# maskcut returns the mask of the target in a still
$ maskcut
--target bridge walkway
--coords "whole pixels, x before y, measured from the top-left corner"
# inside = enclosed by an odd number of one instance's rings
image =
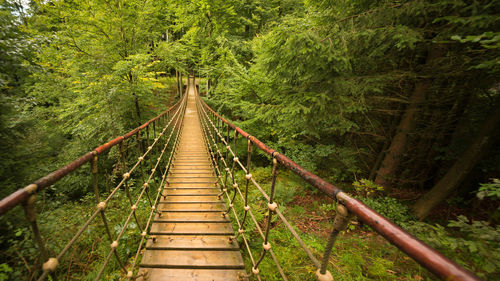
[[[196,90],[193,79],[189,79],[187,92],[188,100],[179,142],[171,170],[168,176],[163,195],[157,209],[161,213],[156,215],[149,234],[157,238],[148,240],[143,258],[140,266],[139,275],[147,270],[147,280],[196,280],[200,281],[225,280],[240,280],[245,272],[243,259],[237,242],[229,239],[234,233],[230,220],[221,215],[225,208],[225,201],[217,196],[220,192],[207,149],[205,145],[195,100]]]

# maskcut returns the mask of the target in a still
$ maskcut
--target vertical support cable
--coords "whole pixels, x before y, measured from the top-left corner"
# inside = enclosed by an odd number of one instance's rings
[[[95,194],[96,200],[98,203],[100,200],[98,185],[98,179],[97,175],[98,171],[98,165],[97,167],[98,158],[97,154],[94,150],[93,152],[93,156],[91,166],[92,177],[93,183],[93,189]]]
[[[239,231],[243,232],[245,228],[244,228],[247,216],[250,209],[250,207],[248,204],[248,193],[249,183],[251,178],[250,170],[251,166],[252,143],[248,138],[247,145],[247,163],[246,167],[247,175],[250,175],[250,176],[246,176],[244,199],[244,215],[242,221],[242,229]]]
[[[107,235],[110,241],[112,242],[113,240],[107,221],[105,214],[105,210],[107,205],[105,202],[101,202],[98,187],[97,177],[98,169],[98,159],[97,154],[94,150],[93,152],[92,167],[93,181],[94,191],[96,199],[97,204],[98,202],[97,208],[100,212],[100,215]],[[126,273],[126,269],[119,257],[117,253],[115,251],[115,257],[121,268]]]
[[[145,182],[145,176],[143,164],[143,160],[144,160],[143,156],[141,156],[143,153],[142,145],[142,141],[140,137],[140,131],[138,131],[136,135],[137,144],[138,152],[139,157],[138,157],[140,169],[141,178],[143,185]],[[150,207],[153,207],[152,202],[150,196],[149,187],[148,185],[146,195],[147,193],[147,197]]]
[[[275,157],[276,152],[274,151],[272,161],[273,161],[272,176],[272,180],[271,187],[268,204],[268,216],[266,228],[264,236],[264,241],[263,246],[264,250],[256,264],[252,270],[258,272],[258,266],[262,261],[267,252],[271,249],[271,245],[268,240],[269,240],[269,233],[272,220],[272,216],[274,212],[277,208],[277,204],[274,200],[275,189],[277,174],[277,165],[278,163]]]
[[[146,143],[149,149],[150,145],[150,135],[149,130],[150,132],[149,126],[150,128],[149,124],[148,124],[145,129],[146,129],[146,141],[147,139]],[[148,157],[149,167],[152,167],[151,158],[152,157]]]
[[[233,195],[230,201],[229,207],[233,209],[234,203],[234,201],[236,197],[238,185],[236,182],[235,175],[234,171],[236,163],[238,159],[236,152],[233,152],[234,156],[233,158],[231,170],[231,174],[233,190]],[[229,125],[227,125],[227,154],[226,159],[228,158],[229,150],[230,150],[229,139]],[[237,133],[235,130],[234,143],[236,143]],[[230,168],[226,168],[227,171]]]
[[[36,242],[38,246],[42,260],[46,261],[48,257],[48,254],[42,237],[40,232],[36,218],[36,206],[35,208],[36,195],[32,194],[22,205],[24,209],[26,218],[29,222],[31,226],[34,236]]]
[[[316,271],[316,275],[319,281],[333,281],[333,278],[331,274],[327,269],[328,264],[329,260],[332,250],[334,244],[339,233],[346,228],[348,221],[348,211],[346,207],[341,204],[337,204],[336,213],[334,220],[332,232],[330,234],[322,259],[320,268]]]
[[[126,164],[126,160],[124,152],[124,144],[125,140],[120,143],[120,152],[123,162],[123,173],[124,171],[123,177],[125,181],[124,182],[125,192],[128,199],[133,210],[134,209],[135,211],[136,206],[134,205],[133,200],[131,196],[129,187],[128,182],[129,177],[130,179],[130,175],[127,171],[126,173],[127,168]],[[139,229],[142,233],[142,228],[137,217],[136,212],[133,212],[133,215]]]

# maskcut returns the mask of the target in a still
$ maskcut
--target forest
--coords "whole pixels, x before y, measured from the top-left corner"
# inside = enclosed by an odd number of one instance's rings
[[[0,197],[4,197],[153,118],[176,103],[182,95],[188,76],[196,77],[203,100],[224,117],[311,172],[342,189],[484,280],[500,280],[500,2],[496,0],[187,0],[0,0]],[[335,280],[437,280],[435,276],[352,216],[348,227],[338,239],[329,263]],[[36,195],[41,234],[46,233],[48,251],[57,252],[86,219],[76,214],[95,207],[90,168],[85,166]],[[284,212],[316,255],[322,252],[330,232],[336,203],[289,171],[280,168],[276,193]],[[21,206],[0,217],[0,280],[37,280],[42,262]],[[75,245],[50,280],[95,280],[106,249],[96,242],[105,234],[90,227],[86,238]],[[291,273],[290,280],[311,280],[315,269],[303,263],[304,254],[295,251],[289,234],[277,233],[275,250],[282,249],[279,259]],[[120,150],[114,147],[99,158],[100,189],[105,193],[120,180]],[[272,164],[263,152],[255,152],[253,177],[264,186],[270,186]],[[138,241],[131,227],[118,254],[127,265],[133,260]],[[262,280],[282,280],[269,261],[262,261]],[[116,260],[106,270],[104,280],[125,280]],[[109,214],[109,221],[120,223],[119,212]],[[247,143],[241,140],[237,150],[245,151]],[[249,247],[262,249],[262,242],[255,242]],[[248,270],[251,262],[244,258]],[[254,194],[251,200],[262,200]]]

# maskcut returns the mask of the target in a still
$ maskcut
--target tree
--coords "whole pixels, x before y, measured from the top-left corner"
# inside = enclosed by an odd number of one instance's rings
[[[21,25],[23,21],[19,17],[19,12],[18,8],[13,1],[2,0],[0,3],[0,141],[5,149],[0,151],[0,156],[3,160],[0,164],[0,181],[5,184],[1,195],[6,195],[12,190],[11,186],[16,183],[18,179],[25,176],[25,164],[19,161],[19,159],[24,159],[26,152],[25,148],[18,146],[19,139],[25,136],[27,126],[29,127],[33,120],[29,115],[24,112],[25,104],[31,102],[23,96],[23,85],[25,84],[32,69],[31,63],[32,57],[32,45],[26,33],[22,31]],[[18,114],[21,110],[22,114]]]
[[[456,190],[464,179],[490,149],[497,139],[500,129],[500,108],[497,104],[492,113],[484,123],[478,134],[468,148],[453,165],[448,171],[430,191],[417,201],[413,208],[415,213],[419,219],[423,219],[429,215],[430,211],[440,203],[449,197],[452,192]]]

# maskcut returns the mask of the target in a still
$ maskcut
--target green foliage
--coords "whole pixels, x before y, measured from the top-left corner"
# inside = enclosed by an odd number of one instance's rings
[[[8,274],[12,272],[13,270],[8,264],[4,263],[0,264],[0,281],[4,281],[8,280]]]
[[[416,219],[410,212],[409,208],[398,200],[394,198],[386,196],[382,196],[383,187],[374,183],[375,182],[365,179],[360,179],[360,180],[353,182],[354,191],[357,197],[365,204],[393,222],[399,225],[405,226],[409,222]]]
[[[393,268],[394,264],[392,261],[382,258],[378,257],[378,258],[373,259],[372,264],[367,269],[367,274],[369,277],[381,280],[389,280],[393,277],[392,276],[387,270],[391,268]]]
[[[481,221],[472,221],[464,216],[459,216],[457,220],[451,220],[448,225],[452,230],[446,228],[440,225],[432,225],[422,222],[413,222],[408,225],[408,230],[415,234],[419,238],[433,247],[441,251],[446,255],[473,271],[478,273],[480,277],[490,280],[498,279],[499,266],[500,262],[500,227],[490,226],[487,222]]]
[[[376,184],[372,181],[365,179],[360,179],[360,180],[353,182],[354,191],[355,191],[357,195],[363,198],[370,197],[374,195],[378,195],[378,194],[385,189],[381,186]]]
[[[0,83],[0,91],[3,93],[14,90],[11,88],[14,87],[19,86],[17,80],[21,79],[26,73],[26,69],[23,65],[26,56],[29,56],[29,51],[30,44],[27,39],[25,34],[19,26],[21,20],[14,15],[21,12],[18,6],[12,1],[6,0],[2,0],[0,3]]]
[[[3,0],[0,4],[0,141],[2,145],[0,171],[1,197],[59,168],[109,140],[125,133],[169,107],[174,100],[170,92],[175,80],[168,77],[172,64],[162,64],[152,51],[169,23],[164,19],[170,15],[164,1],[147,2],[121,1],[113,4],[96,1],[31,1],[26,11],[18,3]],[[88,195],[92,188],[90,171],[87,164],[51,186],[37,196],[38,222],[51,254],[61,250],[88,217],[88,211],[95,208],[94,198]],[[10,280],[23,280],[33,264],[40,264],[39,253],[20,207],[1,217],[1,242],[2,258],[13,270],[9,275]],[[94,278],[105,254],[109,251],[109,244],[101,222],[95,221],[67,254],[68,258],[60,261],[60,266],[66,269],[73,260],[81,265],[72,264],[73,279]],[[116,164],[119,154],[116,147],[99,156],[98,179],[100,191],[109,190],[115,183],[121,167]],[[126,231],[118,253],[125,260],[135,252],[139,238],[138,229],[129,227]],[[117,207],[117,212],[106,212],[111,226],[121,225],[123,212],[130,206],[111,203],[110,208]],[[122,278],[115,260],[105,273],[107,281]],[[137,143],[133,140],[126,143],[130,156],[135,154]]]
[[[494,200],[499,200],[500,198],[500,180],[498,179],[492,179],[490,183],[486,183],[480,184],[479,190],[476,196],[481,200],[485,198],[490,198]]]
[[[497,221],[500,217],[500,205],[498,205],[498,201],[500,200],[500,180],[494,178],[488,183],[484,183],[480,184],[479,190],[476,195],[479,200],[482,200],[486,198],[492,200],[493,202],[497,202],[497,205],[496,210],[491,210],[493,211],[489,213],[489,217],[490,221]]]
[[[2,0],[0,3],[0,142],[3,148],[0,152],[0,157],[2,161],[0,164],[0,181],[3,185],[0,194],[2,198],[12,191],[11,185],[16,182],[18,178],[24,176],[24,165],[18,160],[25,156],[27,151],[18,145],[19,141],[26,133],[26,128],[30,126],[33,120],[28,112],[23,112],[26,105],[32,102],[30,99],[23,96],[24,84],[27,82],[30,69],[33,68],[28,64],[32,57],[33,43],[24,31],[22,27],[24,11],[14,1]],[[37,152],[30,151],[36,158]],[[17,114],[20,110],[23,114]]]
[[[164,77],[159,77],[166,67],[150,54],[155,41],[159,41],[167,23],[163,21],[167,7],[158,2],[141,3],[128,1],[124,4],[116,5],[82,1],[49,3],[32,1],[28,12],[8,1],[3,1],[1,6],[7,22],[2,36],[8,36],[0,42],[12,42],[16,52],[7,51],[9,63],[1,64],[14,71],[9,87],[0,86],[2,90],[0,101],[0,139],[6,148],[1,155],[4,160],[0,165],[0,180],[4,183],[3,196],[26,184],[55,170],[94,148],[148,120],[166,107],[166,103],[172,102],[166,89]],[[76,172],[63,180],[64,184],[48,188],[57,196],[77,198],[88,192],[88,174]],[[101,157],[104,161],[103,168],[111,170],[116,154],[112,153]],[[1,75],[11,73],[2,69]],[[21,14],[24,18],[15,18]]]
[[[364,203],[385,217],[397,224],[403,226],[410,221],[414,220],[415,218],[410,212],[408,207],[400,202],[396,199],[391,197],[383,197],[369,198],[370,197],[362,199],[363,203]]]
[[[416,85],[429,77],[433,78],[415,128],[409,135],[411,144],[416,146],[403,156],[399,178],[423,182],[433,179],[435,170],[443,157],[455,159],[464,149],[455,150],[455,146],[475,129],[478,121],[484,120],[486,111],[480,107],[493,102],[483,94],[497,84],[498,68],[497,28],[499,16],[492,11],[499,5],[494,1],[461,2],[442,0],[438,1],[373,2],[367,1],[306,1],[301,11],[296,10],[270,25],[250,43],[252,60],[241,59],[241,50],[237,48],[226,48],[216,64],[216,87],[210,103],[218,110],[225,113],[240,126],[306,168],[336,181],[350,181],[355,178],[368,176],[386,142],[390,142],[394,123],[398,122]],[[468,132],[457,132],[457,137],[450,142],[447,137],[441,138],[443,130],[449,134],[454,131],[456,118],[465,121]],[[432,63],[426,63],[431,51],[442,49],[441,55]],[[463,101],[474,106],[463,116]],[[414,170],[424,170],[426,174],[414,179]],[[434,160],[429,163],[427,153],[430,149]],[[416,144],[429,143],[431,147]]]
[[[293,200],[294,197],[296,193],[295,187],[285,184],[281,181],[278,181],[276,184],[275,191],[275,195],[276,201],[280,203],[282,205],[286,205]]]

